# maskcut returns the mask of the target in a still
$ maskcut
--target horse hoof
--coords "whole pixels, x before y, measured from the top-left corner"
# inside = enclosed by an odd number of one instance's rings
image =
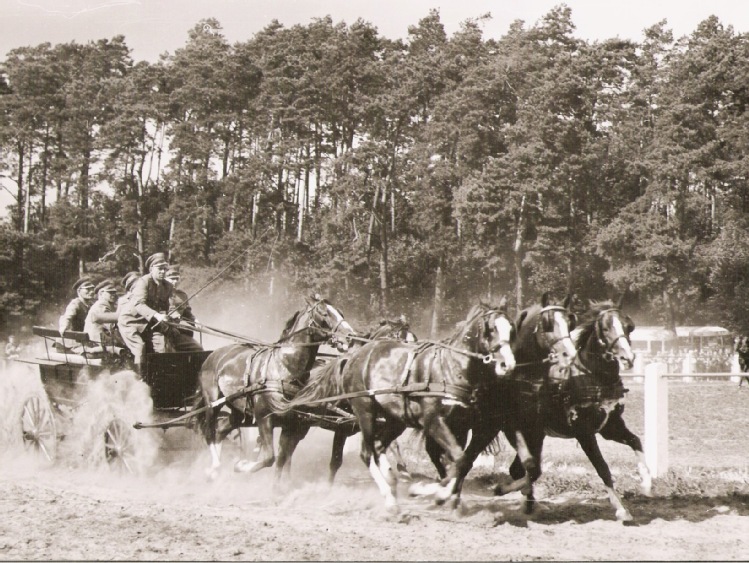
[[[385,502],[385,506],[387,513],[391,516],[396,516],[399,514],[400,510],[397,500],[393,497],[388,497]]]
[[[248,460],[241,459],[236,462],[234,466],[234,472],[239,473],[247,473],[251,472],[256,463]]]
[[[219,475],[219,469],[217,468],[210,468],[205,471],[205,473],[207,478],[209,482],[213,482],[216,481]]]
[[[431,483],[427,484],[422,482],[418,482],[413,484],[409,487],[408,492],[409,496],[430,496],[435,494],[439,485],[438,483]]]
[[[620,509],[616,511],[616,515],[617,521],[624,522],[628,522],[633,520],[633,518],[629,511],[625,509]]]
[[[653,488],[649,486],[647,487],[642,486],[644,487],[640,487],[640,493],[644,496],[649,498],[653,498],[654,496],[652,489]]]
[[[526,500],[524,503],[524,512],[526,515],[530,515],[534,513],[535,507],[535,501],[533,500]]]

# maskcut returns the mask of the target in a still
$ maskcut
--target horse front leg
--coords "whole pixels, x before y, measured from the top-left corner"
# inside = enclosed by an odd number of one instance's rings
[[[416,484],[409,489],[411,495],[434,495],[437,504],[442,504],[453,495],[458,478],[459,470],[457,466],[458,460],[462,458],[464,452],[445,420],[435,409],[424,406],[425,417],[424,424],[425,431],[446,455],[448,459],[445,477],[438,483],[431,485]],[[429,415],[430,410],[434,410],[433,414]]]
[[[615,511],[617,520],[622,521],[630,521],[633,519],[630,513],[624,506],[620,498],[614,489],[613,479],[608,465],[603,457],[597,442],[595,434],[584,434],[576,436],[581,447],[593,465],[603,482],[609,496],[609,500]]]
[[[275,483],[276,487],[280,487],[282,478],[285,472],[287,478],[290,472],[291,458],[298,444],[308,433],[310,426],[296,419],[287,420],[282,424],[281,434],[279,440],[279,449],[276,467],[276,478]]]
[[[639,437],[628,429],[622,417],[623,409],[620,404],[616,409],[609,417],[606,423],[600,431],[601,436],[606,439],[629,446],[635,453],[637,457],[637,465],[640,478],[640,490],[643,495],[649,497],[653,497],[652,488],[652,476],[646,461],[641,441]]]
[[[385,452],[387,445],[380,444],[379,450],[376,445],[374,402],[371,398],[362,400],[352,401],[352,407],[358,420],[362,437],[360,457],[369,470],[380,492],[384,497],[386,510],[392,514],[397,514],[399,510],[397,499],[397,478],[391,468]]]
[[[334,435],[331,452],[331,457],[329,465],[329,475],[328,480],[331,485],[333,484],[335,477],[343,462],[343,452],[346,440],[351,434],[345,430],[337,427],[334,431]]]
[[[531,514],[535,506],[535,501],[533,489],[533,483],[541,476],[540,461],[544,437],[543,433],[536,432],[527,434],[518,430],[504,434],[517,453],[510,468],[510,475],[514,480],[508,484],[500,483],[494,489],[494,494],[500,496],[520,490],[525,497],[524,510],[525,514]]]
[[[275,456],[273,440],[273,430],[274,424],[271,416],[259,416],[257,425],[259,437],[258,440],[260,444],[260,450],[256,461],[252,461],[245,459],[241,459],[236,462],[234,468],[234,472],[245,473],[252,473],[273,465],[275,461]]]

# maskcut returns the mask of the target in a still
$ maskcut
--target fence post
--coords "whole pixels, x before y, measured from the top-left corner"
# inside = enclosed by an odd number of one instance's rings
[[[730,373],[735,374],[740,374],[742,373],[738,359],[738,353],[734,353],[731,358],[731,368]],[[740,377],[738,376],[730,377],[730,381],[736,383],[740,383]]]
[[[667,371],[666,365],[662,363],[653,363],[646,366],[645,371],[644,396],[644,428],[645,432],[644,443],[644,452],[646,461],[653,477],[659,477],[665,475],[668,470],[668,380],[664,376]]]

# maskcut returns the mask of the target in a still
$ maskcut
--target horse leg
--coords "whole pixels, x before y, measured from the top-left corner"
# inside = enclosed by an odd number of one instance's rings
[[[599,476],[602,480],[608,493],[610,501],[616,512],[616,518],[620,521],[628,521],[632,520],[632,516],[624,506],[621,500],[614,489],[613,479],[608,465],[602,455],[596,439],[595,434],[581,434],[576,436],[579,443],[596,470]]]
[[[432,437],[449,459],[446,475],[435,487],[429,487],[420,490],[414,489],[412,494],[426,494],[428,490],[434,489],[435,501],[441,505],[453,495],[458,478],[459,469],[456,463],[463,457],[463,450],[443,417],[439,415],[435,408],[430,416],[428,405],[423,407],[425,413],[424,426],[427,435]]]
[[[396,464],[396,470],[400,476],[408,480],[412,480],[412,477],[408,470],[405,462],[402,456],[400,448],[397,440],[393,440],[388,450],[393,456],[395,460]]]
[[[628,429],[622,417],[623,409],[617,408],[617,410],[611,413],[605,425],[601,428],[600,433],[603,438],[627,445],[635,452],[638,460],[638,471],[641,480],[640,485],[640,490],[643,495],[648,497],[652,497],[652,477],[646,462],[642,444],[640,438]]]
[[[279,449],[276,467],[276,486],[280,486],[281,480],[284,473],[288,476],[290,471],[291,458],[299,442],[305,437],[311,427],[297,420],[290,420],[283,424],[279,441]]]
[[[397,514],[399,510],[397,499],[397,480],[384,453],[386,446],[380,448],[383,455],[379,455],[375,443],[375,422],[373,410],[374,400],[369,399],[365,401],[352,401],[352,407],[357,417],[362,435],[362,441],[360,457],[369,470],[380,492],[385,499],[386,510],[392,514]]]
[[[234,468],[235,472],[248,473],[252,473],[273,465],[275,460],[273,441],[273,421],[271,416],[257,416],[257,423],[260,445],[260,451],[256,462],[243,459],[236,462]]]
[[[541,432],[534,432],[525,434],[517,430],[513,433],[506,433],[508,440],[517,452],[510,469],[510,475],[514,480],[508,484],[498,484],[494,490],[495,495],[503,495],[520,490],[525,497],[524,510],[525,514],[531,514],[535,506],[535,500],[533,490],[533,483],[541,476],[541,453],[545,435]]]
[[[447,471],[443,462],[442,459],[443,450],[433,438],[426,436],[425,448],[428,455],[438,473],[440,481],[447,476]]]
[[[330,463],[329,466],[329,484],[333,484],[335,477],[343,462],[343,452],[346,440],[350,435],[347,431],[337,428],[334,432]]]
[[[460,504],[462,488],[465,479],[472,468],[475,461],[480,454],[487,448],[499,431],[499,428],[483,426],[483,427],[473,429],[471,439],[467,446],[465,446],[468,431],[465,427],[455,434],[459,442],[464,448],[463,453],[456,463],[457,471],[457,480],[455,484],[452,499],[452,503],[453,509],[457,509]]]

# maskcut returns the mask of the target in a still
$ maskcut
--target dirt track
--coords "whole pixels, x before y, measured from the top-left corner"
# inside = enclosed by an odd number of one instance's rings
[[[569,441],[549,439],[544,474],[536,489],[540,507],[530,519],[522,514],[519,494],[499,499],[489,495],[495,472],[505,471],[512,456],[508,450],[497,455],[495,468],[475,468],[467,484],[461,512],[435,506],[427,499],[411,499],[406,496],[407,483],[401,484],[401,516],[388,517],[371,477],[357,456],[357,438],[351,440],[337,483],[331,489],[326,482],[331,433],[314,428],[295,454],[288,491],[274,491],[272,469],[250,476],[231,472],[239,450],[233,441],[224,448],[225,469],[216,482],[208,483],[204,474],[209,456],[186,429],[139,435],[151,468],[139,476],[113,473],[84,448],[90,441],[91,418],[100,410],[83,411],[84,432],[73,432],[60,444],[58,461],[52,466],[34,464],[6,440],[0,463],[0,560],[507,560],[512,559],[593,560],[746,560],[749,555],[749,476],[746,465],[707,470],[688,467],[655,484],[655,498],[647,499],[636,494],[636,472],[632,455],[622,446],[602,443],[626,502],[635,519],[630,527],[616,522],[602,486],[579,450]],[[401,443],[412,471],[420,478],[432,478],[434,473],[417,444]],[[5,413],[13,396],[27,393],[28,379],[17,379],[11,389],[4,388],[1,403]],[[137,389],[128,389],[124,398],[138,400]],[[102,389],[91,405],[97,405],[110,390]]]
[[[600,486],[592,493],[547,495],[539,486],[540,508],[530,520],[521,513],[519,497],[500,499],[490,497],[484,479],[471,479],[460,515],[426,500],[401,497],[402,512],[399,518],[388,517],[370,476],[353,453],[348,454],[338,483],[331,489],[324,481],[328,439],[319,430],[295,459],[291,488],[284,494],[272,492],[272,473],[249,476],[232,473],[229,464],[217,482],[208,484],[202,474],[208,458],[196,451],[197,462],[187,463],[187,453],[151,476],[116,476],[107,471],[57,468],[30,470],[22,459],[6,460],[0,473],[0,502],[4,516],[0,525],[0,559],[256,560],[454,560],[547,559],[683,560],[746,559],[749,554],[749,496],[745,493],[712,497],[692,496],[646,499],[629,495],[626,501],[635,518],[633,527],[617,523]]]

